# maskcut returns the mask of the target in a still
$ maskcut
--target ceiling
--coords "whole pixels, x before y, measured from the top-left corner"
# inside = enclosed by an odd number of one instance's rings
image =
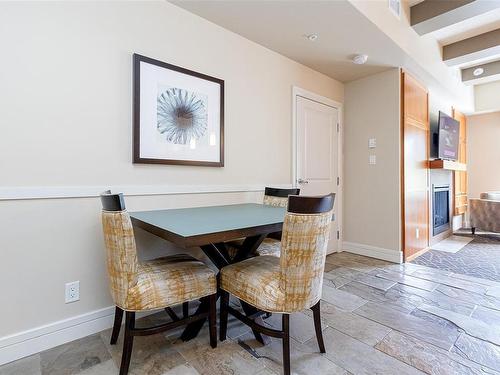
[[[413,29],[424,38],[433,38],[441,45],[443,62],[452,69],[460,69],[462,82],[467,85],[475,85],[500,80],[500,0],[456,0],[452,2],[444,3],[434,0],[426,0],[412,3],[410,9],[410,15]]]
[[[347,82],[386,70],[392,67],[403,66],[409,57],[387,36],[348,2],[343,1],[207,1],[171,1],[176,5],[243,36],[255,42],[342,82]],[[365,65],[354,65],[352,59],[355,54],[366,54],[370,57]],[[306,36],[314,33],[319,36],[313,43]]]

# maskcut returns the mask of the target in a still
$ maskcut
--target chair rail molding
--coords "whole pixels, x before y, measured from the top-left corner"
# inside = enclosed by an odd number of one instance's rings
[[[248,184],[246,185],[227,184],[223,185],[118,185],[80,186],[24,186],[0,187],[0,201],[17,200],[51,199],[66,198],[82,198],[99,197],[100,193],[111,188],[112,191],[121,192],[126,196],[172,195],[193,194],[227,193],[242,192],[257,192],[264,191],[265,184]],[[272,187],[285,188],[291,188],[292,184],[273,184]]]

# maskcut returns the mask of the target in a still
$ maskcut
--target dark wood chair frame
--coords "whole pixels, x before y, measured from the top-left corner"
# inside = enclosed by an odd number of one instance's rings
[[[169,315],[172,321],[165,323],[149,327],[135,328],[135,311],[125,311],[117,306],[115,308],[114,322],[110,342],[111,345],[116,345],[120,331],[124,313],[125,312],[125,332],[122,357],[120,368],[120,375],[124,375],[128,374],[131,358],[133,346],[133,341],[135,336],[147,336],[157,334],[194,323],[202,321],[203,323],[208,317],[209,323],[209,328],[210,344],[212,348],[217,348],[216,303],[219,294],[215,293],[200,299],[201,303],[208,305],[208,309],[201,311],[197,311],[191,316],[189,316],[189,301],[183,302],[182,307],[183,318],[179,318],[170,306],[164,308],[165,312]],[[109,190],[100,195],[102,204],[104,210],[109,211],[121,211],[125,210],[125,204],[122,194],[112,194]]]
[[[161,333],[167,331],[199,321],[204,320],[208,318],[209,322],[210,347],[217,348],[216,308],[217,294],[213,294],[200,300],[206,300],[209,305],[209,311],[205,312],[196,313],[191,316],[188,315],[189,306],[187,301],[182,304],[183,313],[183,317],[180,319],[170,306],[164,309],[173,321],[162,324],[149,327],[135,328],[135,312],[131,311],[125,311],[116,305],[115,312],[114,323],[110,343],[112,345],[116,345],[119,335],[124,312],[125,312],[125,332],[122,357],[120,368],[120,375],[126,375],[129,369],[133,345],[133,340],[135,336],[147,336]]]
[[[290,356],[290,329],[289,320],[290,314],[282,313],[282,330],[273,329],[257,324],[252,318],[253,316],[244,315],[229,305],[229,292],[220,289],[221,298],[220,311],[220,340],[225,341],[227,334],[227,330],[228,314],[230,314],[245,324],[249,326],[252,330],[272,337],[283,339],[283,359],[284,375],[291,375]],[[335,194],[331,194],[323,197],[309,197],[289,196],[288,211],[303,214],[310,214],[330,211],[333,207]],[[321,321],[320,301],[310,308],[312,310],[316,336],[321,354],[326,352],[323,339]]]

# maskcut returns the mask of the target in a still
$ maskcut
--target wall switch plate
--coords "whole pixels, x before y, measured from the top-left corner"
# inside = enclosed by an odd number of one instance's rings
[[[416,239],[419,239],[419,228],[416,228]]]
[[[369,164],[371,165],[375,165],[376,163],[376,155],[370,155],[369,158]]]
[[[376,148],[376,138],[370,138],[368,141],[368,147],[371,148]]]
[[[79,290],[79,281],[73,281],[75,282],[67,283],[65,286],[65,303],[69,303],[78,301],[80,299]]]

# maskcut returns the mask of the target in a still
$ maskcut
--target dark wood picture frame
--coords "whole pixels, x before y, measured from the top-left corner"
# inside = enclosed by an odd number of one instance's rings
[[[193,71],[141,55],[133,53],[133,58],[133,163],[142,164],[163,164],[174,165],[195,166],[224,167],[224,80]],[[219,162],[166,159],[141,158],[140,153],[140,89],[141,85],[140,68],[141,61],[154,65],[198,78],[216,83],[220,86],[220,148],[219,152],[220,158]]]

